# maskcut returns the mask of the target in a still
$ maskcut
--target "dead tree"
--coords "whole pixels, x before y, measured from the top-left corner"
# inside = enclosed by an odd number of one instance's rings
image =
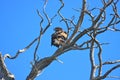
[[[86,0],[82,0],[82,7],[80,10],[74,9],[75,11],[79,12],[77,23],[74,22],[74,19],[68,19],[63,16],[61,12],[61,11],[64,7],[64,3],[63,0],[59,0],[59,1],[61,5],[57,12],[57,15],[53,15],[52,19],[51,17],[50,19],[48,15],[45,11],[46,7],[48,1],[46,0],[45,1],[43,8],[43,13],[45,17],[43,17],[39,11],[38,9],[37,12],[40,18],[41,18],[40,25],[40,32],[39,36],[35,38],[32,42],[23,49],[18,51],[14,57],[13,55],[13,57],[8,54],[7,54],[4,56],[3,57],[0,53],[0,70],[3,76],[2,76],[5,80],[9,78],[9,80],[13,80],[14,77],[12,76],[8,76],[12,74],[7,70],[7,69],[4,62],[5,58],[14,59],[16,59],[19,55],[19,54],[24,52],[30,48],[35,42],[37,42],[36,49],[35,47],[34,54],[34,63],[32,63],[32,67],[31,71],[26,78],[26,80],[34,80],[39,73],[48,66],[55,60],[59,61],[61,61],[57,58],[61,55],[69,51],[74,50],[89,50],[89,54],[91,66],[90,79],[91,80],[100,80],[104,79],[113,71],[118,68],[120,68],[120,60],[110,61],[103,62],[102,57],[103,52],[101,51],[103,50],[102,45],[107,44],[105,43],[100,43],[98,39],[97,41],[97,36],[106,32],[106,31],[110,31],[119,32],[120,30],[120,29],[116,27],[120,22],[120,14],[118,13],[118,9],[117,4],[120,3],[120,1],[118,0],[101,0],[102,6],[101,8],[93,8],[91,9],[87,8],[87,2]],[[51,56],[45,57],[39,60],[38,61],[36,57],[38,49],[38,48],[40,45],[41,39],[45,32],[47,32],[48,28],[50,28],[52,22],[55,17],[55,16],[59,16],[61,19],[60,21],[65,23],[65,25],[67,28],[67,34],[70,34],[65,44],[56,50]],[[81,24],[84,22],[86,14],[88,16],[89,16],[91,23],[92,24],[87,25],[87,28],[85,28],[82,30],[83,25]],[[103,65],[113,65],[111,64],[116,64],[116,65],[111,68],[104,73],[102,72],[103,70],[101,69],[105,66]],[[82,42],[83,43],[76,43],[84,36],[85,36],[89,37],[87,40]],[[98,55],[98,60],[99,64],[96,64],[95,61],[95,52],[96,48],[98,50],[97,57]],[[111,7],[112,7],[111,14],[108,14],[106,11],[107,7],[108,8]],[[107,15],[111,16],[109,20],[108,22],[107,20],[107,24],[104,24],[104,23],[107,19]],[[43,26],[44,20],[46,18],[48,22],[46,26]],[[93,15],[93,12],[96,10],[100,11],[99,12],[99,14]],[[115,63],[119,63],[117,64]]]

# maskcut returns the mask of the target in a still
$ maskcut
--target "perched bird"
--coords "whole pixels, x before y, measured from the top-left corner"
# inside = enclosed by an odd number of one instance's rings
[[[67,40],[68,34],[64,31],[61,29],[63,28],[57,27],[53,30],[56,32],[52,34],[51,37],[51,45],[53,45],[57,47],[62,46],[64,45],[66,40]]]

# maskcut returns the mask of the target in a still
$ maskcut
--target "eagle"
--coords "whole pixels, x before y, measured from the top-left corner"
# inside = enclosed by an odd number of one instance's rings
[[[68,34],[64,31],[63,30],[61,27],[57,27],[53,30],[55,31],[51,36],[51,45],[53,45],[59,48],[59,46],[63,46],[64,45],[66,40],[67,40]]]

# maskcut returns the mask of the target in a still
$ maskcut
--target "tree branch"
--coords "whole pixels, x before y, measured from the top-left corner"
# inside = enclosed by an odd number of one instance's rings
[[[100,77],[102,73],[102,48],[98,41],[96,39],[95,42],[98,46],[99,51],[98,54],[99,67],[98,72],[98,77]]]
[[[16,54],[14,54],[16,55],[12,57],[12,56],[9,55],[11,54],[5,54],[4,57],[4,61],[6,57],[10,59],[14,59],[18,57],[20,53],[22,53],[29,49],[38,39],[38,37],[36,38],[28,45],[24,48],[20,50],[18,50]]]
[[[35,77],[40,73],[41,73],[41,71],[49,65],[50,65],[50,63],[54,60],[56,59],[53,57],[46,57],[42,59],[37,62],[34,63],[36,64],[34,64],[30,73],[27,77],[26,80],[34,80]]]
[[[108,65],[120,63],[120,60],[116,60],[114,61],[107,61],[102,63],[102,65]],[[99,66],[98,64],[97,68],[101,67]]]
[[[45,11],[45,10],[48,0],[45,0],[45,2],[43,8],[43,12],[48,22],[47,26],[45,28],[42,33],[43,35],[45,33],[47,29],[51,26],[51,21],[46,12]]]
[[[76,24],[71,19],[67,19],[62,15],[60,11],[63,9],[64,5],[64,4],[63,0],[59,0],[61,3],[61,5],[57,12],[60,17],[67,27],[68,31],[67,33],[69,34],[69,29],[71,28],[68,23],[69,21],[71,26],[71,24],[74,26],[73,31],[69,38],[66,42],[66,44],[62,46],[55,51],[52,56],[41,58],[43,59],[37,60],[36,57],[37,52],[41,41],[40,41],[42,36],[48,29],[51,25],[52,21],[56,15],[54,17],[50,18],[49,17],[45,10],[48,0],[45,0],[43,8],[42,7],[43,14],[45,17],[45,19],[44,18],[37,9],[37,13],[41,20],[40,23],[40,32],[38,37],[34,39],[31,43],[24,48],[20,50],[18,50],[16,54],[12,57],[8,54],[7,53],[4,57],[4,60],[6,57],[10,59],[14,59],[18,57],[20,53],[22,53],[29,49],[37,40],[37,45],[35,46],[34,55],[34,61],[36,61],[32,64],[32,68],[31,71],[27,77],[26,80],[34,80],[34,79],[38,74],[42,72],[42,70],[46,68],[48,66],[55,60],[60,61],[58,62],[62,62],[57,59],[57,57],[63,54],[68,51],[73,50],[83,50],[90,49],[90,54],[89,54],[91,66],[90,80],[100,80],[105,78],[114,70],[120,67],[120,64],[119,64],[115,66],[110,69],[102,76],[102,69],[103,65],[113,64],[118,63],[120,62],[120,60],[115,61],[111,62],[110,61],[102,63],[102,49],[101,44],[97,41],[96,36],[102,33],[103,33],[108,30],[111,29],[111,30],[120,31],[114,27],[115,25],[120,23],[120,17],[118,13],[116,4],[118,3],[118,0],[115,3],[114,0],[107,0],[109,1],[102,0],[103,6],[100,10],[100,8],[94,8],[91,10],[87,10],[86,7],[86,0],[82,0],[82,7],[78,20]],[[2,78],[8,77],[11,79],[6,78],[5,80],[11,80],[15,77],[8,76],[12,74],[7,70],[7,69],[4,63],[4,61],[1,55],[0,53],[0,79],[2,75]],[[101,27],[102,24],[103,26],[103,21],[104,23],[106,19],[106,15],[107,15],[105,11],[108,6],[109,6],[112,5],[113,10],[114,14],[112,14],[113,16],[105,27]],[[80,32],[79,31],[81,27],[84,20],[85,14],[85,13],[90,17],[92,25],[89,27]],[[79,45],[76,44],[78,40],[87,34],[90,38],[91,39],[84,41]],[[98,49],[98,63],[99,61],[98,67],[95,63],[95,49]],[[96,17],[93,15],[92,15],[91,11],[95,9],[99,9],[100,11],[100,12]],[[43,23],[46,18],[47,24],[47,25],[43,27]],[[96,78],[96,75],[95,75],[97,71],[96,69],[98,69],[98,74]],[[110,27],[113,26],[112,28]],[[113,2],[113,6],[112,4]]]
[[[15,80],[15,78],[13,74],[12,74],[8,71],[3,58],[0,52],[0,80]]]
[[[78,31],[81,26],[82,22],[83,22],[84,16],[86,9],[86,0],[83,0],[82,7],[82,11],[81,12],[78,20],[75,28],[72,34],[68,40],[67,43],[70,43],[71,41],[74,37]]]
[[[69,35],[69,26],[66,18],[63,16],[62,15],[60,12],[64,6],[64,4],[63,0],[58,0],[60,1],[62,5],[61,6],[58,10],[57,12],[58,14],[62,19],[62,22],[63,20],[66,25],[68,31],[67,32]]]
[[[118,68],[120,68],[120,64],[117,65],[108,70],[104,75],[99,78],[100,79],[104,79],[113,71]]]
[[[91,67],[90,80],[93,80],[95,76],[96,67],[94,57],[94,46],[95,40],[93,39],[91,43],[90,52],[90,56],[89,54],[90,57]]]
[[[94,27],[96,24],[100,19],[102,15],[105,10],[113,1],[114,0],[110,0],[105,4],[107,5],[104,5],[102,9],[101,9],[99,14],[95,20],[93,22],[92,26]]]

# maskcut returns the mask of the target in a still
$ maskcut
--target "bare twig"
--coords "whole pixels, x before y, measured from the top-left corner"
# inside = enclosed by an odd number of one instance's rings
[[[36,57],[37,54],[37,51],[40,44],[40,40],[42,39],[40,39],[42,35],[41,32],[38,38],[38,42],[35,49],[34,54],[34,61],[38,60],[36,59],[37,55]]]
[[[40,24],[40,33],[38,38],[38,42],[35,49],[34,54],[34,61],[36,61],[36,56],[38,48],[40,44],[40,41],[42,36],[51,25],[52,21],[56,16],[55,14],[51,19],[50,19],[45,11],[45,10],[48,0],[45,0],[45,2],[43,8],[43,12],[48,22],[48,23],[44,29],[43,30],[42,24],[44,20],[44,19],[38,10],[37,11],[37,12],[41,19]]]
[[[101,64],[104,65],[113,64],[120,63],[120,60],[115,60],[117,61],[107,61]]]
[[[41,19],[40,24],[40,33],[38,38],[38,42],[35,49],[34,54],[34,61],[36,61],[36,57],[38,48],[40,44],[40,41],[42,34],[43,29],[42,24],[44,20],[42,16],[38,10],[37,11],[38,15]]]
[[[117,65],[108,70],[104,75],[99,78],[100,79],[104,79],[113,71],[118,68],[120,68],[120,64]]]
[[[109,76],[106,78],[112,78],[120,80],[120,77],[118,76]]]
[[[105,10],[113,1],[114,0],[110,0],[105,4],[107,5],[104,5],[102,9],[101,9],[99,14],[95,20],[94,21],[92,25],[94,27],[96,24],[100,19],[102,15]]]
[[[42,24],[44,20],[42,15],[40,13],[38,9],[37,8],[37,13],[40,18],[41,18],[40,25],[40,29],[42,32],[43,29]]]
[[[71,41],[74,37],[78,31],[81,26],[82,22],[83,22],[84,16],[86,9],[86,0],[83,0],[82,9],[78,20],[75,28],[72,34],[68,40],[67,43],[71,42]]]
[[[116,1],[115,3],[114,1],[112,7],[116,17],[119,18],[120,18],[120,14],[119,16],[117,9],[117,6],[116,6],[119,0]]]
[[[86,12],[86,15],[87,13],[90,17],[92,22],[94,21],[94,17],[90,11],[91,10],[87,11],[89,10],[84,11]]]
[[[70,24],[74,26],[75,27],[76,26],[73,20],[74,20],[74,18],[72,19],[65,19],[70,22]],[[69,26],[69,28],[70,28],[70,27]]]
[[[61,6],[58,10],[57,12],[58,14],[62,19],[66,25],[67,29],[68,29],[67,33],[69,34],[69,26],[66,18],[62,16],[62,14],[60,12],[64,6],[64,4],[63,0],[58,0],[61,2]]]
[[[93,27],[90,27],[86,29],[79,34],[72,40],[71,45],[73,45],[82,37],[89,32],[93,30]]]
[[[45,11],[45,10],[48,0],[45,0],[45,2],[43,8],[43,12],[48,22],[48,23],[42,33],[43,35],[45,33],[48,28],[49,28],[51,24],[51,20],[50,19]]]
[[[10,59],[14,59],[18,57],[20,53],[22,53],[29,49],[38,39],[38,37],[36,38],[28,45],[24,48],[20,50],[18,50],[16,54],[15,53],[15,57],[14,55],[13,57],[8,54],[5,54],[4,56],[4,60],[6,57]]]

